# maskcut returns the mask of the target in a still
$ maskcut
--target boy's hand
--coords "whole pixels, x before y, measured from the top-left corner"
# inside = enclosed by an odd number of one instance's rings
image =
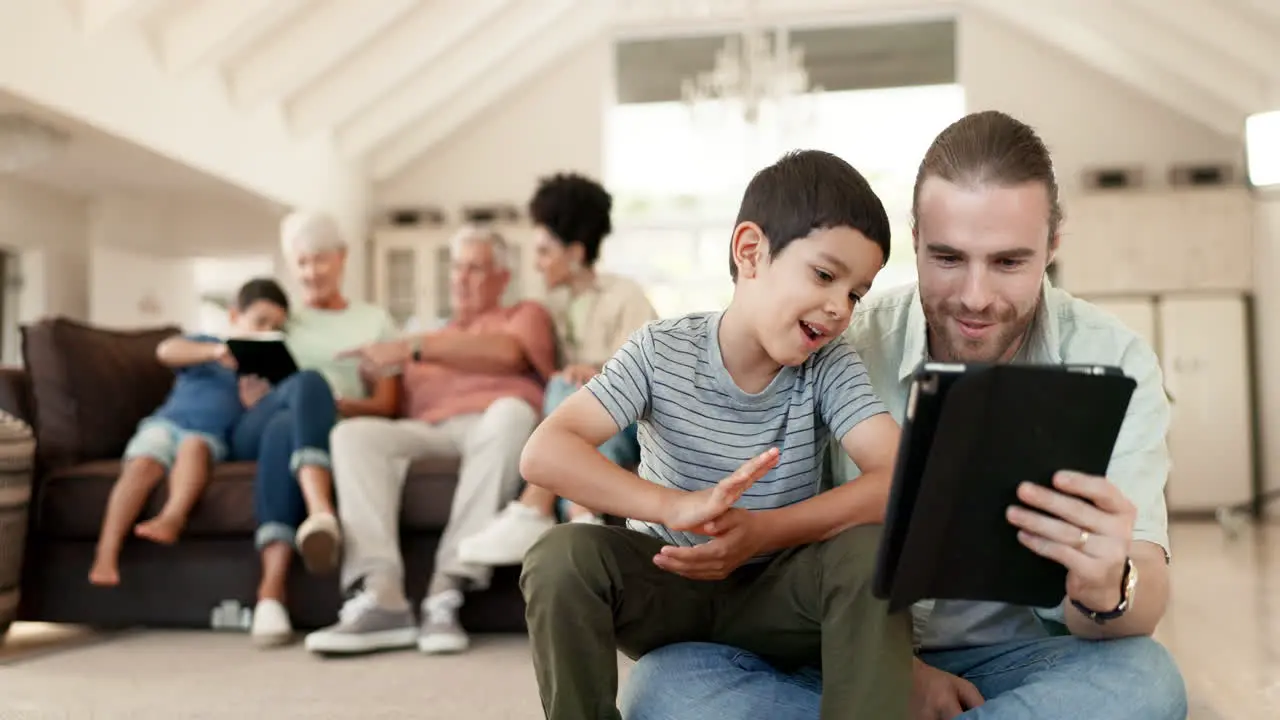
[[[682,531],[694,531],[704,524],[719,517],[729,510],[749,487],[776,466],[780,455],[776,447],[770,449],[743,464],[740,468],[711,488],[693,492],[675,492],[663,513],[662,524],[671,529]]]
[[[916,658],[913,662],[913,688],[911,702],[911,720],[950,720],[969,710],[984,705],[984,698],[973,684],[959,677],[934,668]]]
[[[240,399],[245,408],[251,408],[259,402],[264,396],[270,392],[271,388],[270,384],[262,378],[257,376],[242,376],[238,381]]]
[[[212,346],[211,355],[211,359],[226,368],[232,370],[237,369],[237,363],[228,346],[224,343],[217,343]]]
[[[697,532],[714,537],[709,542],[693,547],[664,546],[653,562],[663,569],[694,580],[721,580],[743,564],[760,553],[765,544],[766,534],[760,526],[764,522],[762,514],[736,508],[731,508],[721,516],[703,525]]]

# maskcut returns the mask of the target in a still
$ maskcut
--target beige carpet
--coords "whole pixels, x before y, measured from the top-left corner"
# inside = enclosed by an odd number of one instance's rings
[[[31,652],[0,655],[0,719],[128,718],[134,720],[224,719],[415,718],[474,720],[537,720],[542,717],[525,638],[517,636],[480,636],[472,652],[457,657],[428,657],[412,651],[343,659],[318,659],[297,646],[262,652],[249,646],[246,636],[208,632],[146,632],[105,638],[96,643],[58,644]]]

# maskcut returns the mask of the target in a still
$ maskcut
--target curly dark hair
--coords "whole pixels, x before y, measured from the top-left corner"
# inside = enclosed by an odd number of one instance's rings
[[[599,182],[575,173],[560,173],[541,179],[529,206],[529,214],[534,223],[543,226],[564,244],[580,243],[584,251],[584,261],[589,268],[598,260],[602,240],[612,231],[610,215],[612,207],[612,197]]]

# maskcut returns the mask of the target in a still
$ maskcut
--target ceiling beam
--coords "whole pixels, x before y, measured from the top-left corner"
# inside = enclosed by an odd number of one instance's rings
[[[1184,37],[1159,23],[1153,23],[1145,13],[1132,5],[1109,0],[1076,0],[1071,6],[1081,22],[1110,37],[1120,39],[1133,53],[1146,57],[1149,62],[1168,67],[1241,114],[1241,118],[1265,103],[1266,85],[1263,77],[1248,66],[1210,51],[1202,44]]]
[[[1011,3],[1001,0],[970,0],[971,6],[1010,23],[1046,45],[1055,47],[1088,65],[1134,88],[1149,97],[1228,138],[1240,139],[1243,135],[1243,117],[1240,109],[1227,107],[1181,75],[1175,73],[1166,65],[1152,63],[1129,50],[1130,43],[1118,44],[1112,35],[1105,35],[1080,22],[1081,13],[1065,9],[1050,0],[1021,0]]]
[[[1255,73],[1267,74],[1280,73],[1280,48],[1274,33],[1250,21],[1248,17],[1218,0],[1180,0],[1176,3],[1165,0],[1123,0],[1144,11],[1149,17],[1174,29],[1187,41],[1200,42],[1248,67]]]
[[[152,42],[163,68],[172,73],[189,72],[218,62],[264,36],[290,16],[304,7],[306,0],[185,0],[151,24],[150,30]]]
[[[528,43],[521,46],[495,66],[482,72],[473,82],[469,82],[455,95],[445,98],[424,117],[375,149],[367,164],[373,180],[379,182],[390,179],[471,120],[583,45],[602,36],[609,27],[610,15],[607,9],[595,4],[555,23],[555,32],[539,33]]]
[[[1240,0],[1248,7],[1253,9],[1257,13],[1273,22],[1280,27],[1280,5],[1273,0]]]
[[[383,97],[350,122],[340,127],[337,136],[337,146],[344,155],[351,158],[362,158],[393,135],[429,118],[430,114],[445,110],[450,99],[494,73],[495,67],[521,48],[548,34],[560,34],[560,23],[568,21],[570,12],[592,14],[592,9],[574,0],[541,0],[537,3],[519,3],[499,19],[486,35],[484,43],[460,46],[394,93]]]
[[[94,35],[111,27],[136,23],[174,0],[76,0],[75,5],[80,26],[86,36]]]
[[[426,4],[369,46],[286,102],[286,116],[295,132],[305,135],[335,127],[406,83],[417,73],[431,65],[456,45],[467,42],[483,47],[493,47],[493,42],[486,34],[486,25],[505,9],[514,4],[514,0],[435,0]]]
[[[566,19],[570,11],[588,12],[578,0],[539,0],[535,2],[518,2],[487,30],[482,41],[461,45],[392,93],[381,98],[339,129],[336,138],[339,151],[348,158],[363,158],[378,144],[434,111],[442,110],[448,99],[480,79],[507,55],[545,33],[556,33],[553,24]]]
[[[322,0],[294,23],[285,37],[268,39],[227,62],[227,83],[236,102],[245,106],[254,106],[268,99],[292,95],[309,83],[329,72],[341,61],[365,46],[420,4],[417,0],[381,0],[371,3],[353,2],[349,0]]]
[[[808,27],[857,24],[863,25],[948,18],[954,16],[961,0],[790,0],[756,0],[755,17],[759,22]],[[630,39],[730,32],[741,29],[749,15],[749,0],[700,0],[696,3],[685,0],[610,0],[616,6],[614,25],[615,36]]]

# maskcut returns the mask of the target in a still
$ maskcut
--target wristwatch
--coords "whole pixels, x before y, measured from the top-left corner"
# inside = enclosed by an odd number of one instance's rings
[[[1089,608],[1075,599],[1071,599],[1072,605],[1086,617],[1098,624],[1102,624],[1123,616],[1132,605],[1138,580],[1138,572],[1131,558],[1127,558],[1124,572],[1121,581],[1121,600],[1115,609],[1108,611],[1097,611]]]

